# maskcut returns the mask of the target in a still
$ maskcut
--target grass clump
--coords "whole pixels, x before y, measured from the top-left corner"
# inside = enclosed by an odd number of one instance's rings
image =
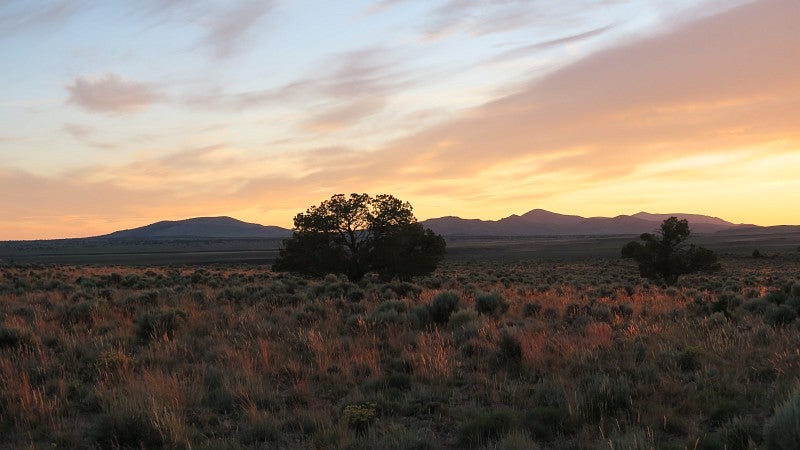
[[[785,450],[796,449],[800,439],[800,388],[797,388],[784,403],[776,408],[774,414],[766,421],[763,432],[764,442],[764,448],[771,450]]]

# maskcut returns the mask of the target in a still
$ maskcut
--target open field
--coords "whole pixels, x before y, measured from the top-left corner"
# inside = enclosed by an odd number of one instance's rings
[[[770,449],[797,442],[796,415],[800,408],[800,256],[795,252],[764,258],[724,256],[722,272],[684,277],[670,289],[640,279],[633,264],[613,257],[565,261],[449,261],[433,275],[407,283],[370,279],[354,284],[334,276],[315,281],[271,272],[259,265],[125,267],[121,266],[0,265],[0,445],[9,448],[373,448],[406,449],[443,448],[746,448],[757,445]]]
[[[140,240],[91,238],[35,241],[12,241],[0,242],[0,262],[33,263],[148,265],[192,264],[270,263],[274,260],[282,239],[182,239]],[[533,259],[580,260],[590,257],[613,258],[619,256],[622,245],[639,237],[631,235],[627,236],[491,237],[447,237],[447,259],[451,261],[492,260],[512,261]],[[766,231],[730,232],[692,236],[692,242],[710,248],[719,254],[741,256],[750,255],[756,248],[764,255],[783,253],[796,253],[800,243],[800,232],[792,230],[782,231]]]

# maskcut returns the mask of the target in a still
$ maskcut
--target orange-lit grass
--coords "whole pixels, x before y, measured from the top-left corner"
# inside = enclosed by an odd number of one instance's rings
[[[659,439],[672,439],[678,448],[689,446],[708,430],[702,405],[687,385],[724,390],[726,384],[740,384],[763,401],[762,409],[750,403],[745,413],[764,417],[800,374],[797,328],[771,328],[755,315],[699,317],[690,312],[696,297],[707,303],[716,299],[716,291],[634,285],[631,293],[618,287],[609,291],[614,295],[592,298],[581,284],[553,284],[542,292],[535,284],[503,283],[478,277],[469,291],[447,281],[461,275],[451,268],[437,275],[447,288],[425,289],[418,295],[400,299],[409,308],[429,304],[441,290],[454,290],[461,296],[460,309],[473,309],[474,291],[498,292],[511,306],[501,317],[461,316],[463,322],[414,330],[406,321],[380,326],[366,320],[382,300],[378,294],[369,295],[354,308],[347,299],[305,297],[295,304],[217,302],[226,279],[260,276],[263,271],[253,268],[215,268],[207,270],[222,286],[189,285],[188,289],[162,288],[154,306],[124,306],[137,295],[136,289],[112,288],[111,300],[92,314],[90,322],[64,323],[62,315],[73,303],[72,292],[33,292],[0,295],[0,325],[32,335],[30,345],[0,349],[0,400],[3,420],[16,447],[43,443],[52,438],[80,446],[91,446],[94,422],[108,414],[139,414],[160,434],[165,445],[176,447],[214,443],[250,444],[247,427],[280,427],[298,414],[312,418],[318,430],[306,433],[293,431],[268,445],[307,448],[326,439],[375,447],[400,423],[426,430],[440,444],[450,442],[446,430],[457,426],[466,403],[486,408],[511,408],[521,421],[538,377],[554,380],[566,390],[569,411],[580,419],[582,400],[581,380],[596,373],[624,374],[634,381],[630,411],[605,424],[581,423],[572,443],[593,446],[604,441],[603,433],[635,428],[651,430]],[[366,435],[359,435],[341,424],[339,416],[346,404],[372,402],[384,395],[381,385],[396,359],[411,365],[411,386],[395,396]],[[141,277],[146,283],[176,273],[171,269],[108,268],[52,268],[20,270],[4,278],[57,278],[74,285],[78,276],[95,277],[115,273]],[[179,308],[187,317],[172,337],[163,334],[141,342],[136,335],[137,321],[149,308]],[[568,305],[613,307],[620,303],[633,309],[631,317],[614,316],[604,322],[583,313],[574,324],[563,317]],[[516,374],[493,363],[503,334],[515,336],[522,351],[522,366]],[[677,357],[689,347],[698,354],[699,369],[686,372],[677,367]],[[523,305],[533,301],[556,312],[556,316],[523,317]],[[309,322],[295,323],[296,313],[311,304],[325,313]],[[430,413],[424,399],[431,391],[448,400],[445,409]],[[216,376],[222,380],[219,389],[233,401],[204,399]],[[398,413],[421,397],[420,417],[405,417]],[[97,397],[100,409],[84,413],[75,403]],[[273,275],[269,274],[249,284],[270,286]],[[362,318],[352,330],[344,322],[358,313]],[[561,265],[558,270],[593,270],[589,267]],[[467,338],[453,339],[470,328],[476,331]],[[190,277],[195,269],[179,269],[181,276]],[[771,371],[761,380],[765,365]]]
[[[414,374],[421,379],[440,383],[448,381],[456,366],[455,353],[452,340],[447,334],[443,334],[437,326],[432,329],[419,333],[417,339],[416,346],[406,348],[406,357],[411,360],[414,370]]]

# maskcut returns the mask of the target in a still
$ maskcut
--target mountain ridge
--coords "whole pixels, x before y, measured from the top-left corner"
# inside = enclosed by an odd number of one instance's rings
[[[176,238],[280,238],[287,237],[291,234],[291,230],[275,226],[267,226],[246,222],[227,216],[218,216],[216,217],[201,217],[178,220],[168,220],[156,222],[142,227],[117,231],[104,235],[95,237],[99,238],[126,239],[153,239]]]
[[[600,235],[637,234],[656,231],[663,220],[673,216],[688,220],[694,233],[712,233],[741,226],[716,217],[697,214],[680,213],[656,214],[641,212],[631,215],[620,215],[613,217],[587,217],[561,214],[541,209],[535,209],[521,215],[513,215],[497,220],[465,219],[454,216],[427,219],[420,222],[438,234],[453,236],[492,236],[579,235]]]
[[[688,213],[655,214],[642,211],[632,215],[620,215],[613,217],[589,217],[561,214],[541,209],[533,209],[521,215],[513,214],[498,220],[466,219],[452,215],[422,220],[421,224],[444,236],[527,236],[614,235],[637,234],[656,231],[664,219],[672,216],[688,219],[693,233],[713,233],[724,231],[744,230],[754,228],[763,229],[754,225],[735,224],[717,217]],[[126,239],[207,238],[285,238],[291,235],[292,230],[276,226],[267,226],[246,222],[227,216],[200,217],[178,220],[164,220],[140,227],[112,232],[95,238]]]

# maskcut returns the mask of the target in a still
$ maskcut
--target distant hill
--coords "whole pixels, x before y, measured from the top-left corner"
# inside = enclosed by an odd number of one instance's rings
[[[705,234],[721,232],[730,233],[741,233],[764,232],[769,228],[741,224],[737,225],[719,218],[695,214],[674,213],[670,214],[653,214],[645,212],[613,217],[587,217],[560,214],[540,209],[535,209],[521,215],[513,215],[497,220],[464,219],[453,215],[421,221],[423,225],[444,236],[582,236],[605,235],[631,235],[656,231],[664,219],[673,216],[688,220],[694,234]],[[291,236],[291,230],[275,226],[266,226],[245,222],[229,217],[202,217],[175,221],[162,221],[138,228],[120,231],[97,237],[127,239],[204,238],[283,238]],[[784,231],[776,228],[774,232]]]
[[[275,226],[265,226],[253,223],[248,223],[229,217],[204,217],[173,221],[162,221],[134,229],[123,230],[97,237],[108,238],[131,239],[195,238],[283,238],[291,235],[291,230]]]
[[[712,233],[737,227],[737,225],[715,217],[693,214],[674,213],[670,214],[654,214],[643,212],[632,215],[622,215],[614,217],[586,217],[560,214],[540,209],[535,209],[522,215],[513,215],[495,221],[489,220],[467,219],[451,216],[425,220],[421,223],[439,234],[453,236],[492,236],[601,235],[636,234],[656,231],[663,220],[672,216],[688,220],[693,233]]]

